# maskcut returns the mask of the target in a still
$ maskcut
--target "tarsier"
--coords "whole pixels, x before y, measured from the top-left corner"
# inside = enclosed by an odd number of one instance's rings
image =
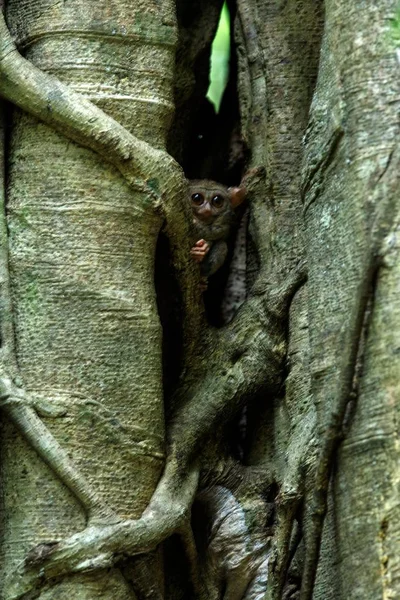
[[[207,289],[207,279],[217,271],[225,262],[228,252],[227,239],[235,219],[235,208],[243,202],[246,192],[244,187],[226,187],[211,180],[191,180],[189,188],[189,200],[192,208],[194,228],[197,240],[191,251],[191,255],[196,262],[200,263],[202,279],[202,290]]]

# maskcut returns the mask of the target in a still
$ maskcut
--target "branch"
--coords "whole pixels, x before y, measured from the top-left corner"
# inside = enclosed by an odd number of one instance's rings
[[[26,440],[42,459],[75,496],[80,502],[88,515],[90,522],[99,522],[112,523],[116,521],[116,516],[103,502],[91,487],[88,481],[78,471],[67,454],[44,424],[37,414],[37,404],[41,405],[41,400],[36,400],[28,395],[21,389],[16,387],[9,378],[3,377],[0,381],[0,407],[19,430]],[[54,415],[56,410],[51,404],[47,403],[46,410]]]
[[[280,491],[276,503],[276,527],[273,540],[273,544],[269,562],[269,574],[268,583],[267,600],[281,600],[291,558],[290,545],[296,514],[301,498],[301,494],[298,487],[292,489]]]
[[[288,311],[293,295],[306,279],[305,263],[301,263],[280,285],[268,286],[261,277],[254,287],[253,294],[243,305],[233,322],[216,333],[216,338],[209,339],[203,355],[208,356],[202,372],[190,373],[188,378],[177,392],[178,400],[178,408],[169,429],[171,454],[177,458],[180,467],[183,471],[200,449],[200,446],[220,422],[229,420],[237,411],[245,400],[261,389],[267,389],[271,395],[276,393],[282,382],[283,365],[286,355],[286,346]]]

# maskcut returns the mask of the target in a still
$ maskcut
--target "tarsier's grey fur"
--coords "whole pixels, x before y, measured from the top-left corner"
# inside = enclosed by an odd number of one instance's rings
[[[195,241],[203,239],[207,242],[210,247],[209,251],[202,262],[201,266],[202,276],[207,277],[213,274],[221,267],[225,260],[227,255],[228,249],[226,241],[228,237],[235,220],[235,207],[243,201],[244,197],[244,190],[241,188],[228,188],[218,183],[208,180],[191,180],[189,188],[189,199],[192,208],[194,229],[196,237]],[[202,218],[201,211],[201,207],[197,206],[193,203],[192,198],[194,194],[201,194],[209,204],[212,210],[212,216],[206,221]],[[217,195],[222,197],[224,201],[221,207],[212,207],[212,198]]]

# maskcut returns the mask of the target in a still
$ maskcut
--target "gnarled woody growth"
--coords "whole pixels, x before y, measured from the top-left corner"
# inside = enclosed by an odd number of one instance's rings
[[[168,155],[139,140],[98,108],[55,79],[43,73],[19,55],[2,19],[0,33],[3,44],[0,59],[3,96],[80,144],[93,150],[116,166],[130,186],[146,195],[150,200],[145,210],[164,216],[184,299],[185,329],[185,368],[177,397],[178,408],[170,428],[170,449],[166,468],[151,501],[139,520],[122,519],[104,504],[37,416],[51,409],[51,401],[25,392],[17,385],[18,375],[11,331],[12,315],[9,311],[4,322],[9,327],[7,360],[4,365],[2,404],[4,409],[34,448],[80,501],[90,517],[89,527],[62,542],[40,545],[29,554],[25,562],[9,581],[10,598],[18,598],[27,591],[45,580],[78,571],[89,571],[112,565],[124,556],[148,551],[174,532],[187,528],[188,511],[198,484],[199,462],[195,457],[201,442],[217,424],[230,418],[245,398],[261,388],[267,388],[273,393],[280,385],[285,354],[285,325],[288,306],[294,292],[304,279],[303,266],[274,289],[268,284],[271,275],[263,268],[251,296],[231,325],[220,332],[211,332],[205,323],[199,305],[198,280],[189,261],[189,244],[188,225],[180,204],[185,185],[181,171]],[[5,271],[3,295],[9,299],[8,279]],[[203,361],[202,351],[213,361]],[[6,269],[6,255],[1,268]]]

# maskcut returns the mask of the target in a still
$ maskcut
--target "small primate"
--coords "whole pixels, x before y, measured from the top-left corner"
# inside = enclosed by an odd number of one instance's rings
[[[226,259],[228,251],[227,240],[235,220],[235,208],[243,202],[246,194],[244,187],[226,187],[211,180],[191,180],[189,196],[193,215],[193,222],[197,241],[191,250],[191,254],[196,262],[201,263],[202,285],[203,292],[207,287],[207,279],[221,267]]]

